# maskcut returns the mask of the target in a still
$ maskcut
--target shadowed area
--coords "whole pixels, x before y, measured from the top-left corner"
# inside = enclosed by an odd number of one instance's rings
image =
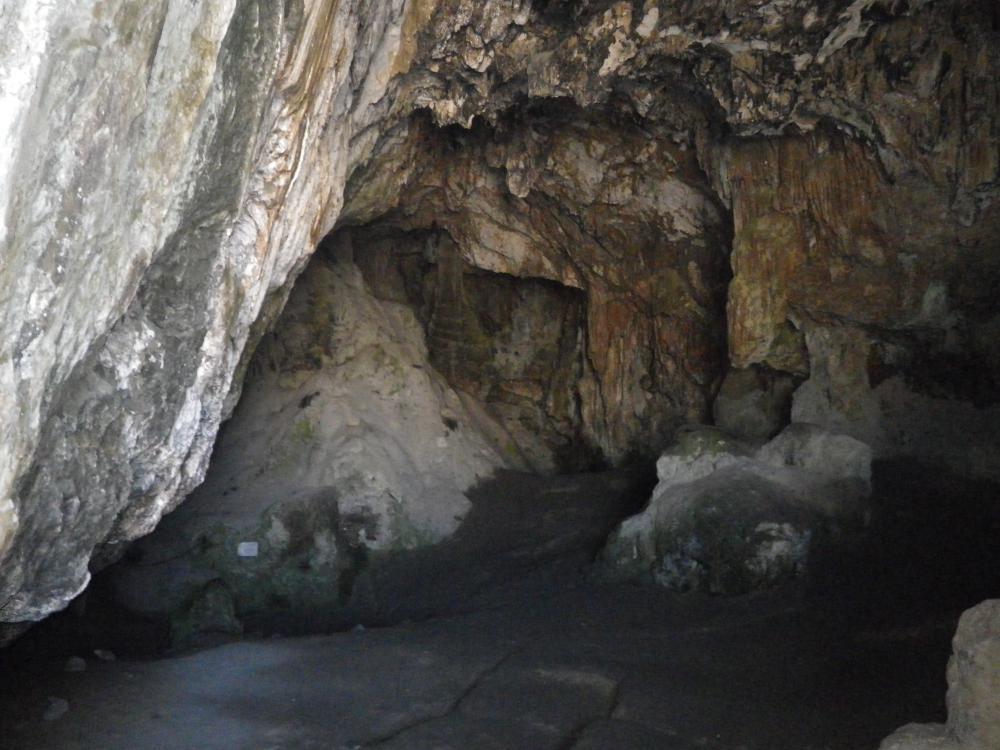
[[[876,465],[873,521],[866,536],[849,542],[815,565],[813,577],[777,589],[731,598],[671,593],[658,587],[635,584],[608,586],[592,582],[590,562],[627,499],[648,486],[649,474],[636,470],[544,478],[510,473],[483,484],[472,493],[473,509],[452,539],[434,546],[398,554],[354,583],[378,594],[378,626],[311,638],[255,638],[168,659],[95,661],[83,647],[117,648],[108,631],[101,640],[51,642],[72,632],[68,617],[37,629],[5,654],[2,711],[13,747],[24,748],[521,748],[844,750],[877,746],[879,739],[907,720],[943,720],[942,677],[957,614],[995,580],[995,518],[953,525],[948,533],[920,512],[921,502],[901,503],[901,491],[913,499],[947,493],[957,518],[974,512],[991,485],[966,483],[901,462]],[[76,652],[88,657],[85,672],[64,673],[64,658]],[[68,701],[69,710],[55,722],[43,718],[56,698]]]

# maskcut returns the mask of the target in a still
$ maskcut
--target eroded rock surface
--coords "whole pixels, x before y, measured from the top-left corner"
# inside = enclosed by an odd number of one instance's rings
[[[391,60],[377,51],[397,34],[404,17],[398,4],[325,3],[235,1],[60,3],[21,0],[5,6],[0,68],[5,149],[0,164],[2,343],[0,347],[0,618],[6,622],[36,620],[63,606],[87,584],[91,557],[150,531],[165,511],[175,506],[202,480],[218,425],[230,408],[242,354],[249,340],[272,320],[296,272],[338,213],[351,133],[372,120],[355,91],[384,92]]]
[[[563,429],[615,461],[646,446],[664,444],[681,423],[708,420],[711,393],[724,368],[724,312],[729,239],[726,212],[714,194],[694,150],[663,127],[642,128],[603,108],[598,115],[562,103],[500,118],[496,125],[439,132],[421,118],[408,124],[404,142],[389,140],[366,170],[351,183],[344,220],[377,219],[377,225],[406,231],[443,230],[438,269],[455,262],[454,281],[438,284],[429,311],[431,329],[450,315],[450,334],[462,350],[465,372],[456,373],[447,361],[443,369],[464,381],[489,379],[484,354],[473,350],[489,334],[470,320],[475,270],[554,282],[580,297],[579,320],[567,321],[565,336],[580,354],[556,365],[568,392],[524,392],[526,401],[555,412],[552,417],[569,422]],[[384,185],[401,158],[415,164],[402,184]],[[382,258],[375,266],[380,273],[393,262]],[[358,254],[367,254],[365,243],[356,243]]]
[[[781,431],[790,421],[792,398],[796,380],[788,373],[775,372],[768,369],[751,367],[746,369],[731,369],[725,377],[713,403],[713,414],[716,426],[735,437],[751,442],[767,441]]]

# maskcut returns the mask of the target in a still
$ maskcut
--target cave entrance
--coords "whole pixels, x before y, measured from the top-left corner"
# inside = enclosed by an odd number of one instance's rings
[[[292,635],[387,625],[468,611],[499,588],[522,586],[540,567],[573,577],[593,561],[616,524],[645,504],[656,478],[651,461],[633,453],[613,464],[587,436],[581,406],[585,375],[586,300],[582,292],[545,279],[517,278],[476,268],[462,261],[450,236],[439,230],[405,232],[377,225],[338,230],[325,239],[297,282],[277,323],[262,339],[248,367],[240,403],[220,435],[205,483],[107,575],[113,601],[134,614],[170,625],[169,639],[175,649],[204,645],[244,633]]]
[[[706,422],[725,360],[725,290],[728,277],[729,219],[688,142],[674,133],[652,133],[634,121],[557,102],[513,110],[469,129],[437,127],[421,113],[401,123],[350,180],[340,221],[295,283],[279,320],[261,339],[246,372],[240,405],[221,432],[205,484],[147,540],[137,543],[114,575],[117,602],[147,617],[169,620],[174,643],[239,634],[324,632],[362,624],[386,624],[466,609],[475,594],[556,562],[590,565],[619,521],[644,506],[654,483],[653,461],[686,422]]]
[[[209,725],[238,733],[254,722],[288,728],[287,697],[302,701],[313,717],[290,742],[306,748],[315,736],[364,747],[667,747],[681,736],[689,746],[790,748],[867,746],[907,721],[944,719],[940,680],[957,611],[993,591],[998,526],[982,507],[997,487],[904,462],[876,462],[872,496],[866,497],[871,454],[855,440],[802,425],[788,432],[790,391],[802,380],[761,369],[726,378],[725,318],[732,222],[686,144],[634,124],[556,104],[464,130],[435,128],[421,115],[403,124],[351,182],[341,225],[324,240],[248,364],[241,402],[221,432],[206,482],[150,536],[138,542],[70,611],[28,634],[10,660],[63,659],[112,651],[125,658],[188,653],[185,659],[142,663],[140,680],[194,684],[193,697],[164,697],[181,717],[203,710],[203,696],[227,710],[209,711]],[[710,426],[715,405],[760,433],[762,445],[743,445]],[[812,506],[844,499],[871,501],[835,523],[818,522]],[[675,496],[690,514],[673,516],[664,486],[680,475],[687,487]],[[98,667],[93,701],[109,701]],[[338,724],[333,730],[315,715],[336,709]],[[744,419],[762,393],[772,401]],[[947,533],[940,528],[941,507],[951,509]],[[658,490],[651,459],[663,456]],[[789,330],[790,349],[801,350],[799,333]],[[189,731],[166,719],[163,732]]]

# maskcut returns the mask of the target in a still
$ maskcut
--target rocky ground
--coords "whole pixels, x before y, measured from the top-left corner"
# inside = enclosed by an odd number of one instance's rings
[[[551,478],[506,475],[473,495],[473,510],[452,542],[405,556],[379,589],[396,607],[382,623],[325,636],[288,638],[252,636],[214,648],[153,659],[137,657],[136,631],[73,636],[67,619],[35,629],[4,655],[0,702],[0,745],[13,748],[158,748],[493,748],[826,750],[876,748],[881,738],[909,721],[941,721],[944,717],[945,664],[958,612],[992,590],[989,538],[996,538],[995,520],[968,521],[988,487],[952,484],[912,466],[876,464],[872,534],[834,560],[817,561],[812,578],[781,588],[727,599],[631,584],[594,584],[589,563],[615,518],[622,487],[642,477],[606,474]],[[944,528],[920,508],[938,508],[946,490],[954,516]],[[85,671],[67,671],[67,656],[86,657]],[[118,660],[107,662],[91,654],[94,647],[118,652]]]

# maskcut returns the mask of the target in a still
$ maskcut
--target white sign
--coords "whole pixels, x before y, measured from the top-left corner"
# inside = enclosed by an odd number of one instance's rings
[[[258,556],[259,550],[259,545],[257,541],[246,541],[239,543],[237,550],[238,557],[250,558]]]

